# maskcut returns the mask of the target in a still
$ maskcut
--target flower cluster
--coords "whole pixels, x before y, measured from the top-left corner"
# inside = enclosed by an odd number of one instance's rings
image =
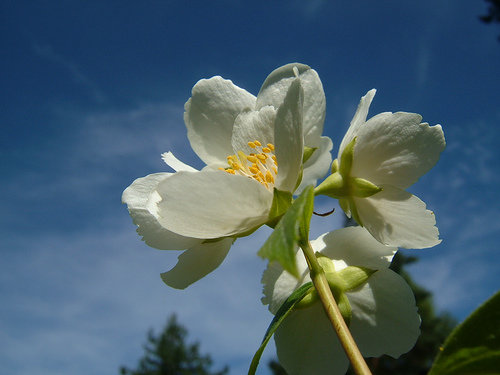
[[[325,117],[325,98],[321,82],[316,72],[303,64],[290,64],[274,70],[264,82],[257,97],[220,77],[200,80],[193,88],[191,97],[185,105],[184,118],[192,148],[206,165],[200,172],[176,159],[171,152],[163,154],[163,159],[176,173],[156,173],[136,180],[123,192],[122,201],[127,205],[138,232],[148,245],[158,249],[179,250],[187,249],[179,257],[177,266],[162,275],[163,282],[173,287],[183,289],[220,266],[236,238],[250,234],[259,227],[276,219],[273,207],[275,191],[294,193],[311,184],[326,173],[331,163],[332,141],[327,137],[321,136]],[[304,155],[309,156],[304,163]]]
[[[398,248],[429,248],[440,242],[434,215],[419,198],[405,190],[436,164],[445,146],[443,131],[439,125],[429,126],[418,114],[402,112],[384,112],[366,120],[376,90],[371,90],[363,97],[339,148],[337,157],[332,163],[330,138],[322,136],[326,105],[322,84],[316,72],[306,65],[294,63],[276,69],[266,79],[256,97],[221,77],[200,80],[193,88],[191,97],[185,105],[184,118],[190,145],[206,166],[200,171],[180,161],[170,152],[163,154],[163,160],[176,172],[152,174],[136,180],[124,191],[122,199],[127,205],[138,232],[150,247],[169,250],[184,250],[174,267],[160,276],[171,287],[183,289],[218,267],[237,238],[251,234],[262,225],[275,226],[291,205],[294,196],[330,172],[329,176],[314,189],[315,195],[324,195],[337,199],[345,214],[355,220],[360,226],[331,231],[310,242],[351,333],[364,356],[390,355],[396,358],[412,348],[419,334],[420,321],[411,289],[400,276],[388,268]],[[317,298],[304,298],[276,330],[275,339],[279,359],[289,374],[343,374],[348,366],[348,362]],[[270,262],[263,276],[264,294],[262,301],[274,315],[294,291],[310,281],[308,263],[298,250],[295,256],[300,277],[296,278],[275,262]]]

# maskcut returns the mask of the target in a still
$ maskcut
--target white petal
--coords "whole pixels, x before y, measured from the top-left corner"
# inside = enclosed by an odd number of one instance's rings
[[[295,194],[299,194],[307,185],[316,185],[317,180],[325,176],[330,169],[332,161],[331,150],[333,146],[331,139],[328,137],[321,137],[319,146],[308,161],[304,165],[302,181]]]
[[[308,266],[301,250],[298,249],[296,253],[297,271],[302,276],[298,279],[283,269],[279,263],[275,262],[270,262],[267,267],[262,276],[263,292],[264,296],[261,300],[264,305],[269,305],[269,311],[274,314],[276,314],[279,308],[294,291],[302,285],[310,281]]]
[[[420,123],[422,116],[412,113],[400,112],[396,113],[383,113],[372,118],[359,129],[355,146],[353,164],[351,175],[364,178],[377,185],[387,184],[404,189],[416,182],[419,178],[435,165],[445,147],[445,139],[440,125],[430,127],[427,123]]]
[[[435,224],[436,223],[434,213],[426,209],[425,203],[415,196],[405,191],[389,186],[384,186],[382,191],[368,198],[354,198],[355,203],[361,220],[366,229],[379,241],[386,245],[407,248],[426,248],[434,246],[441,242],[439,239],[439,232]]]
[[[346,145],[347,146],[357,134],[360,128],[365,123],[369,108],[377,90],[373,89],[368,91],[366,95],[362,97],[358,106],[357,110],[343,139],[339,148],[338,158],[339,160]]]
[[[275,340],[277,353],[279,360],[289,375],[342,375],[346,372],[349,362],[331,325],[328,320],[320,303],[316,303],[309,308],[295,311],[286,318],[275,333]]]
[[[175,157],[172,152],[166,152],[161,155],[166,164],[176,171],[196,171],[196,169],[184,163]]]
[[[398,248],[386,246],[375,240],[367,230],[361,227],[358,226],[354,227],[347,227],[327,233],[312,241],[311,242],[313,249],[334,260],[337,272],[346,266],[358,266],[376,269],[388,268]],[[337,266],[341,263],[345,264],[342,268]]]
[[[137,232],[149,246],[159,249],[168,250],[179,250],[186,249],[201,242],[202,240],[179,235],[168,230],[159,223],[156,203],[160,199],[155,190],[160,182],[173,175],[169,173],[157,173],[141,178],[135,180],[123,193],[122,198],[122,202],[127,204],[129,212],[133,220],[134,224],[138,226]]]
[[[276,116],[276,110],[271,106],[266,106],[257,111],[247,111],[243,112],[236,118],[233,131],[232,140],[232,146],[235,153],[240,150],[247,154],[256,151],[249,146],[248,147],[248,142],[258,140],[264,147],[268,143],[274,144],[274,124]]]
[[[276,69],[268,76],[263,84],[257,97],[256,108],[260,108],[266,105],[271,105],[277,108],[281,105],[288,89],[295,78],[293,67],[297,68],[304,92],[304,111],[303,109],[304,121],[303,129],[305,140],[305,144],[310,147],[316,146],[317,140],[322,134],[325,117],[326,102],[322,84],[317,72],[306,65],[298,63],[291,63]]]
[[[184,289],[193,283],[202,278],[217,268],[225,258],[234,240],[233,238],[225,238],[218,241],[202,243],[183,252],[178,258],[178,263],[171,270],[161,274],[162,280],[168,285],[174,288],[180,289]]]
[[[369,357],[377,357],[383,354],[387,354],[395,358],[409,351],[414,345],[419,335],[420,320],[412,291],[402,277],[388,269],[376,271],[362,288],[354,292],[347,293],[352,309],[353,314],[350,329],[363,355]]]
[[[192,148],[206,164],[224,164],[228,155],[232,154],[231,138],[234,122],[239,113],[246,109],[253,109],[255,105],[255,96],[236,86],[230,81],[217,76],[209,79],[200,80],[192,89],[192,96],[186,104],[184,118],[188,133],[188,137]]]
[[[283,191],[293,192],[296,186],[302,163],[303,151],[302,115],[303,92],[299,79],[295,79],[292,83],[282,104],[278,110],[275,123],[275,153],[278,165],[278,174],[276,184],[276,188]]]
[[[157,190],[162,200],[158,203],[160,222],[163,226],[174,232],[186,236],[205,239],[210,239],[237,235],[247,231],[252,230],[266,222],[273,197],[273,194],[257,181],[241,175],[232,175],[222,171],[207,171],[196,172],[179,172],[160,183]]]

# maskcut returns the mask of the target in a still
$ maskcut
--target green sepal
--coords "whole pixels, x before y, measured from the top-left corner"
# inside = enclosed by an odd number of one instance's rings
[[[269,213],[267,225],[273,229],[283,215],[288,209],[292,203],[292,193],[287,191],[282,191],[274,188],[273,193],[273,199],[270,211]]]
[[[270,324],[265,334],[262,342],[255,354],[249,367],[248,375],[254,375],[256,371],[263,352],[267,344],[276,330],[283,321],[293,310],[296,305],[312,290],[314,290],[314,287],[310,281],[293,292],[280,307]]]
[[[292,204],[275,227],[273,232],[266,241],[259,251],[257,255],[270,261],[277,261],[284,269],[297,278],[299,277],[295,256],[296,250],[298,245],[308,242],[309,238],[309,227],[313,209],[314,199],[313,187],[312,185],[305,188],[296,200]]]
[[[332,162],[331,169],[331,174],[332,174],[339,171],[339,164],[338,159],[336,159]]]
[[[311,306],[317,301],[319,300],[319,296],[315,288],[311,288],[307,294],[293,307],[296,309],[303,309],[307,308]]]
[[[338,199],[345,197],[349,195],[349,190],[345,180],[339,172],[335,172],[326,178],[321,184],[316,187],[314,191],[315,195],[325,195],[333,198]]]
[[[351,197],[348,198],[350,211],[353,218],[358,224],[359,225],[363,227],[364,226],[362,221],[360,217],[355,203],[353,198]]]
[[[369,197],[381,191],[382,189],[374,184],[367,180],[362,178],[355,177],[350,179],[349,184],[351,195],[358,197],[364,198]]]
[[[438,355],[428,375],[447,375],[480,374],[489,375],[500,374],[500,290],[471,314],[466,320],[456,327],[445,341],[443,349]]]
[[[310,147],[304,146],[303,156],[302,163],[305,164],[310,158],[313,154],[318,148],[316,147],[312,148]]]
[[[345,177],[349,176],[352,167],[353,157],[354,148],[357,138],[358,137],[354,137],[350,143],[345,147],[342,153],[341,158],[339,169],[339,172]]]
[[[341,198],[340,200],[339,198],[339,204],[343,211],[350,217],[351,217],[350,209],[349,200],[345,198]]]
[[[348,266],[338,272],[338,275],[342,280],[344,284],[344,292],[353,290],[361,286],[367,282],[370,276],[374,274],[378,270],[375,270],[363,267],[353,266]]]
[[[333,261],[328,257],[320,252],[316,252],[315,254],[318,261],[318,262],[326,274],[327,273],[334,273],[336,272]]]
[[[352,309],[349,301],[348,298],[345,293],[340,293],[339,296],[335,297],[338,307],[342,315],[347,326],[349,326],[352,318]]]

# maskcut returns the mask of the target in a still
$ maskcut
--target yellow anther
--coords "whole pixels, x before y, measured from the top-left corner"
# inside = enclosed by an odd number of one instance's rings
[[[254,174],[257,174],[259,171],[260,170],[256,167],[253,166],[249,168],[250,172]]]
[[[264,148],[259,140],[255,140],[247,143],[250,148],[256,150],[248,150],[251,151],[255,151],[248,154],[240,150],[233,155],[227,156],[228,167],[225,168],[221,167],[219,169],[231,174],[237,174],[251,178],[259,182],[268,189],[272,189],[278,172],[277,159],[274,153],[275,146],[269,142]],[[266,161],[270,155],[274,163]]]
[[[266,178],[266,182],[270,183],[274,183],[274,178],[270,172],[268,170],[265,177]]]

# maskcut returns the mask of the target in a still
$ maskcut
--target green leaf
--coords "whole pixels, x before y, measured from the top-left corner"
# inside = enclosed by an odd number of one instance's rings
[[[258,252],[259,256],[266,259],[279,262],[282,267],[291,274],[298,278],[299,276],[295,259],[297,244],[308,242],[309,226],[313,210],[314,198],[313,188],[312,185],[304,189],[300,196],[295,200],[276,226],[273,232]]]
[[[272,204],[269,215],[269,220],[267,223],[267,225],[273,228],[275,227],[277,223],[290,206],[292,202],[292,193],[287,191],[281,191],[275,188],[274,187],[273,194],[273,199]]]
[[[274,333],[283,321],[292,311],[295,305],[299,302],[309,293],[314,290],[315,290],[312,282],[308,282],[293,292],[281,306],[269,326],[264,336],[264,338],[259,348],[256,352],[252,360],[248,373],[248,375],[254,375],[256,371],[262,354],[267,344]]]
[[[465,375],[480,374],[487,375],[500,374],[500,292],[498,292],[472,313],[465,321],[455,328],[446,341],[443,349],[437,357],[432,368],[428,375]]]

